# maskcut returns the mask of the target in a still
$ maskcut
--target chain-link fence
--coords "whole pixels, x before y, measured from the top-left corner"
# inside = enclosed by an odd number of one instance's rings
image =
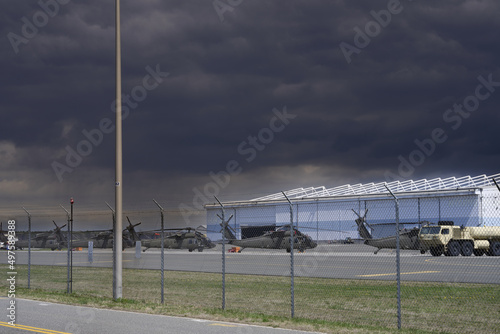
[[[163,303],[183,314],[188,309],[222,309],[249,314],[294,317],[374,328],[409,328],[456,333],[498,333],[500,325],[500,249],[495,248],[500,239],[498,196],[484,197],[475,194],[447,195],[431,197],[400,197],[396,194],[382,198],[347,198],[325,201],[316,200],[305,202],[297,200],[236,206],[230,203],[216,203],[197,213],[206,219],[206,227],[182,226],[182,212],[156,210],[125,212],[123,264],[123,298],[151,303]],[[72,291],[96,297],[112,298],[113,266],[112,238],[113,218],[112,211],[76,212],[73,220],[72,251],[67,250],[69,216],[64,213],[57,215],[38,215],[27,208],[26,214],[8,218],[9,227],[3,226],[3,233],[7,238],[12,225],[17,236],[15,258],[9,259],[7,250],[1,260],[4,274],[16,271],[16,287],[66,292],[70,283]],[[164,213],[164,263],[161,262],[161,213]],[[27,250],[28,226],[31,230],[31,250]]]

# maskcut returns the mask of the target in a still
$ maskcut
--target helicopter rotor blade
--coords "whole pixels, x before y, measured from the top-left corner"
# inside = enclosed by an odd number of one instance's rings
[[[56,228],[55,227],[54,232],[58,232],[61,228],[62,230],[62,227],[59,227],[55,221],[53,219],[53,224],[54,224]],[[66,225],[62,226],[64,227]]]

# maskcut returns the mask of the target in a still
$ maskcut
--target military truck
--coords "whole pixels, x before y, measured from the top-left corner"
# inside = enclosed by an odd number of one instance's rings
[[[419,233],[419,240],[422,253],[429,249],[432,256],[440,256],[443,254],[446,256],[470,256],[473,254],[476,256],[481,256],[484,254],[491,256],[500,256],[500,226],[469,227],[459,226],[455,226],[453,222],[448,221],[439,222],[437,226],[426,226],[422,227]]]

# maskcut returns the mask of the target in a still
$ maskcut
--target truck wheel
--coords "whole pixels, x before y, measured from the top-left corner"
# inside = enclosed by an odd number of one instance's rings
[[[430,250],[431,255],[434,256],[441,256],[442,254],[442,250],[440,248],[436,247],[431,247]]]
[[[468,241],[466,241],[462,243],[461,252],[462,256],[471,256],[474,250],[474,246],[473,246],[472,242]]]
[[[448,245],[448,252],[450,256],[457,256],[460,254],[461,250],[460,244],[456,241],[450,241]]]
[[[500,256],[500,242],[498,241],[491,241],[490,243],[490,247],[489,251],[490,255],[495,256]]]

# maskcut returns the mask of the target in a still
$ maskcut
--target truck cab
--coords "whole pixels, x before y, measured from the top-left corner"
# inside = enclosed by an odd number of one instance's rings
[[[426,226],[422,227],[419,233],[419,238],[422,250],[429,250],[433,256],[439,256],[443,254],[447,255],[447,246],[452,238],[453,239],[455,233],[453,231],[452,226],[446,225],[441,225],[437,226]],[[453,249],[453,255],[456,251],[456,249]],[[458,249],[458,253],[460,253],[460,249]]]

